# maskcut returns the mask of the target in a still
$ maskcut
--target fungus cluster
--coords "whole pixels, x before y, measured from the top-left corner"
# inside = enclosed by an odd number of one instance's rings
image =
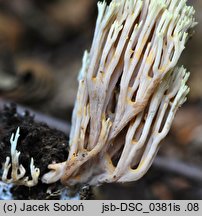
[[[106,182],[128,182],[138,180],[147,172],[159,148],[159,143],[168,133],[177,109],[185,102],[189,89],[186,84],[189,74],[183,67],[177,67],[176,65],[188,39],[190,30],[195,26],[194,11],[193,7],[186,4],[186,0],[112,0],[109,6],[104,2],[98,2],[98,16],[92,46],[90,52],[85,52],[83,59],[83,65],[78,78],[79,84],[77,97],[73,113],[70,140],[70,148],[69,157],[65,163],[48,165],[51,171],[43,177],[43,181],[48,183],[60,179],[64,184],[71,185],[79,183],[86,183],[94,185]]]
[[[189,36],[189,32],[196,24],[194,17],[195,12],[192,6],[187,6],[187,0],[112,0],[108,6],[106,2],[98,2],[98,14],[93,41],[90,52],[84,51],[83,64],[78,78],[79,86],[72,119],[69,156],[66,161],[62,163],[49,165],[50,172],[43,176],[42,181],[49,184],[60,179],[64,185],[72,185],[85,183],[91,185],[95,185],[105,182],[128,182],[140,179],[147,171],[151,165],[158,151],[160,142],[168,133],[177,109],[185,102],[189,89],[186,84],[189,74],[183,66],[176,66]]]
[[[40,170],[34,166],[34,160],[32,157],[30,163],[30,168],[31,178],[30,180],[28,176],[24,176],[26,175],[26,171],[22,164],[20,164],[19,158],[21,153],[16,150],[18,141],[20,134],[20,129],[19,126],[15,134],[13,133],[10,140],[11,148],[11,159],[10,157],[6,157],[6,161],[3,167],[3,170],[2,181],[6,183],[11,184],[12,183],[17,185],[21,185],[25,186],[30,187],[34,186],[38,184],[38,179],[40,174]],[[10,179],[9,177],[10,174]]]

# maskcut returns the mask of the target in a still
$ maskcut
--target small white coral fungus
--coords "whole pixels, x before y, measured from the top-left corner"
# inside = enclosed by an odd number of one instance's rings
[[[189,31],[195,24],[193,7],[186,5],[186,0],[113,0],[109,6],[104,2],[98,4],[98,15],[93,42],[90,53],[84,52],[83,65],[79,77],[79,88],[73,114],[70,138],[70,148],[69,157],[65,163],[48,165],[52,170],[43,177],[44,182],[49,183],[61,179],[64,184],[73,185],[79,183],[98,184],[104,182],[127,182],[136,180],[142,177],[150,166],[158,150],[160,141],[167,135],[178,107],[184,103],[189,90],[186,84],[189,75],[183,67],[175,67],[189,35]]]

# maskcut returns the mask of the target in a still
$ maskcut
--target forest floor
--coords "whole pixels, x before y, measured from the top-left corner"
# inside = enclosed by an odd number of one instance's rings
[[[0,4],[0,168],[2,173],[2,165],[5,161],[6,156],[10,156],[10,136],[20,126],[20,138],[17,148],[22,154],[19,161],[29,170],[30,157],[34,157],[36,165],[41,171],[40,177],[46,172],[48,163],[65,161],[68,155],[68,140],[71,117],[77,90],[77,75],[81,65],[82,56],[85,49],[90,49],[97,12],[95,0],[43,0],[14,0],[10,1],[2,0]],[[200,12],[202,8],[202,1],[195,1],[191,2],[196,9],[196,18],[199,23],[182,56],[180,61],[191,73],[189,84],[191,91],[187,102],[178,112],[168,137],[163,141],[157,157],[148,173],[139,181],[128,184],[105,184],[101,186],[91,188],[85,187],[80,189],[80,199],[202,199],[202,89],[201,85],[202,79],[202,16]],[[15,186],[10,189],[13,199],[61,199],[61,194],[65,194],[66,190],[59,182],[50,186],[44,185],[40,182],[37,187],[27,188],[20,186]],[[3,193],[1,189],[4,185],[0,181],[0,193]],[[72,193],[79,191],[72,189]]]

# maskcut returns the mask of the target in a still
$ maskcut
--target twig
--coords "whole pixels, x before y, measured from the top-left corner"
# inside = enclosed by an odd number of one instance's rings
[[[70,126],[68,122],[52,117],[39,112],[33,110],[29,108],[22,106],[18,104],[17,105],[17,112],[21,114],[25,112],[25,110],[29,111],[30,113],[34,115],[34,118],[36,122],[42,122],[46,123],[49,127],[57,129],[65,133],[65,134],[69,134],[70,130]],[[2,109],[6,103],[7,104],[11,103],[11,102],[6,100],[0,99],[0,109]]]
[[[154,161],[153,166],[158,169],[174,174],[176,174],[187,178],[193,181],[201,182],[202,184],[202,168],[200,168],[192,164],[190,164],[174,159],[163,157],[158,155]]]

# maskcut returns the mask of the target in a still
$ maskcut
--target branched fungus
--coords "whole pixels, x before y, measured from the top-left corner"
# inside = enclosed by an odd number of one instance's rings
[[[19,164],[19,157],[21,153],[16,150],[17,144],[20,134],[20,129],[18,128],[15,135],[13,133],[10,140],[11,146],[11,164],[10,161],[10,157],[6,157],[6,161],[4,165],[3,166],[3,170],[2,181],[6,183],[12,183],[18,185],[23,185],[29,187],[30,187],[34,186],[38,184],[38,179],[40,174],[40,170],[34,166],[34,161],[32,157],[31,159],[30,166],[30,170],[32,179],[30,180],[29,181],[29,177],[25,177],[26,171],[22,164]],[[8,178],[10,169],[11,167],[11,177],[10,179]]]
[[[94,185],[106,182],[128,182],[138,180],[147,172],[159,148],[160,141],[167,135],[176,112],[179,107],[185,102],[189,89],[186,84],[189,74],[183,67],[177,67],[176,65],[188,39],[190,30],[195,26],[194,11],[193,7],[186,5],[186,0],[112,0],[109,6],[104,2],[98,2],[98,16],[92,46],[90,52],[85,52],[83,59],[83,65],[78,78],[79,84],[77,97],[73,113],[70,140],[70,148],[69,157],[65,163],[48,165],[51,171],[43,176],[43,181],[49,183],[59,180],[68,185],[73,185],[79,183],[86,183]]]

